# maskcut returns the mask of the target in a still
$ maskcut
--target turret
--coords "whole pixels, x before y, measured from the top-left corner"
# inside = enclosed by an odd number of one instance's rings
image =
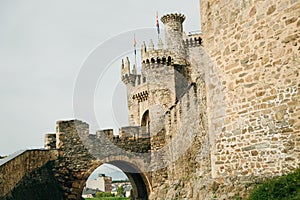
[[[130,62],[128,57],[126,58],[125,67],[125,74],[130,74]]]
[[[136,69],[134,65],[131,73],[131,71],[130,62],[128,57],[127,56],[125,63],[124,65],[124,61],[122,58],[121,70],[121,74],[122,80],[126,85],[130,85],[134,86],[136,78]]]
[[[145,41],[144,41],[141,47],[141,55],[143,59],[147,51],[146,46],[146,45]]]
[[[151,38],[149,45],[149,51],[153,51],[154,49],[154,44],[152,39]]]
[[[185,16],[181,14],[167,14],[161,18],[161,20],[164,24],[165,30],[165,38],[167,49],[173,53],[177,58],[175,59],[175,63],[180,64],[185,64],[185,60],[186,56],[183,39],[183,23],[185,20]]]
[[[158,45],[158,50],[162,50],[163,48],[163,43],[161,38],[159,38]]]
[[[132,73],[133,75],[137,75],[137,70],[135,64],[133,66]]]
[[[122,58],[121,69],[121,74],[122,76],[125,75],[125,69],[124,60]]]

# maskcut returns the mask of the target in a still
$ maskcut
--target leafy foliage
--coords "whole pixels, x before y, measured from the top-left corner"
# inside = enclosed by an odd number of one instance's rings
[[[261,199],[268,200],[300,200],[300,168],[293,173],[273,179],[270,180],[262,184],[257,187],[252,191],[248,200],[263,200]]]
[[[125,191],[123,186],[119,186],[117,189],[117,196],[120,197],[125,197]]]
[[[114,197],[114,194],[113,194],[109,192],[97,192],[96,195],[97,198],[104,197]]]

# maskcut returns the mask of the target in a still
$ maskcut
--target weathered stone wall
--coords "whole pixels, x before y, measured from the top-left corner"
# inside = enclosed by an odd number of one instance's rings
[[[24,176],[17,184],[5,197],[1,198],[1,200],[39,200],[43,199],[52,200],[65,200],[62,189],[56,179],[52,171],[53,167],[53,161],[51,161],[39,168],[35,169]]]
[[[292,171],[300,165],[300,80],[299,75],[300,67],[300,39],[300,23],[299,19],[300,5],[299,1],[258,1],[226,0],[224,1],[201,1],[201,11],[203,47],[189,48],[186,53],[190,64],[191,81],[196,82],[197,89],[199,84],[196,80],[203,77],[205,88],[205,92],[197,96],[197,100],[203,98],[207,100],[206,107],[206,115],[202,115],[196,118],[188,116],[182,117],[182,109],[187,109],[190,105],[185,101],[177,103],[166,117],[166,134],[163,138],[162,143],[168,145],[173,137],[181,132],[181,126],[199,128],[192,146],[168,168],[153,174],[152,179],[162,181],[153,183],[154,190],[150,199],[223,199],[246,198],[250,189],[256,181],[260,181],[267,177],[278,176]],[[194,126],[194,121],[200,120],[202,116],[205,120],[202,126]],[[183,147],[177,144],[176,148],[170,148],[173,156]],[[182,99],[187,99],[189,95],[185,94]],[[202,156],[206,159],[196,159]],[[187,166],[192,162],[191,167]]]
[[[89,125],[78,120],[73,120],[69,121],[58,121],[56,125],[56,149],[58,150],[59,154],[58,158],[55,162],[54,172],[57,179],[63,189],[65,199],[81,199],[81,196],[84,184],[91,173],[93,173],[89,171],[94,169],[101,165],[101,161],[97,161],[89,152],[85,146],[83,142],[82,138],[88,138],[89,132]]]
[[[165,168],[153,173],[152,181],[153,189],[150,199],[176,199],[180,198],[195,199],[201,199],[199,195],[201,187],[206,187],[208,182],[206,179],[210,179],[211,175],[210,158],[210,149],[208,132],[206,96],[206,86],[204,81],[201,76],[197,81],[188,88],[185,93],[174,106],[169,109],[165,116],[165,136],[161,138],[160,143],[166,145],[161,147],[164,151]],[[209,194],[208,190],[204,193]]]
[[[300,126],[299,115],[300,81],[299,74],[300,24],[299,17],[300,5],[299,1],[244,1],[234,0],[232,1],[201,1],[201,7],[204,47],[220,75],[220,81],[225,89],[225,114],[219,118],[223,120],[223,130],[215,133],[215,150],[212,154],[213,158],[213,177],[230,176],[273,176],[288,172],[296,168],[300,162],[299,157],[299,136]],[[211,101],[208,106],[214,106],[215,102]],[[216,120],[217,124],[222,120]]]
[[[17,188],[19,183],[23,180],[23,178],[27,176],[31,176],[34,170],[37,170],[42,167],[46,165],[49,161],[57,159],[57,151],[39,150],[27,150],[21,154],[11,159],[8,157],[9,160],[0,166],[0,198],[5,198],[3,197],[8,196],[7,198],[12,195],[10,192]]]

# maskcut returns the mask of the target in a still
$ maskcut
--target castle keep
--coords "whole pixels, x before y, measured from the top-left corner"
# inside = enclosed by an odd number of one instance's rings
[[[129,117],[129,122],[131,126],[140,126],[144,129],[143,133],[156,133],[165,126],[164,122],[165,114],[186,92],[192,83],[191,74],[190,56],[189,52],[199,48],[201,45],[201,39],[200,35],[194,35],[190,37],[184,36],[183,27],[185,16],[180,14],[172,14],[161,17],[163,18],[161,19],[165,26],[165,39],[166,45],[164,45],[160,38],[156,50],[151,39],[149,46],[146,46],[145,41],[142,45],[141,50],[142,69],[140,74],[137,74],[136,65],[130,66],[130,62],[127,57],[125,62],[122,60],[121,72],[123,81],[127,88],[127,94]]]
[[[119,136],[114,135],[112,130],[101,130],[91,135],[87,123],[78,120],[58,121],[55,134],[47,134],[45,138],[45,149],[22,152],[2,162],[0,166],[0,199],[18,199],[17,193],[31,199],[39,199],[42,195],[53,191],[53,199],[80,199],[85,182],[94,169],[104,163],[114,164],[125,172],[133,185],[133,199],[230,199],[239,198],[246,199],[255,182],[270,177],[278,176],[291,172],[300,166],[300,82],[299,78],[300,22],[299,18],[300,2],[292,0],[272,0],[268,1],[252,0],[211,1],[201,0],[202,34],[186,35],[183,30],[185,16],[181,14],[168,14],[161,18],[165,28],[165,41],[159,40],[157,45],[143,43],[141,50],[141,69],[139,73],[136,66],[131,64],[127,57],[121,63],[121,78],[127,89],[129,127],[120,127]],[[16,172],[15,167],[22,169]],[[40,180],[41,173],[45,178]]]

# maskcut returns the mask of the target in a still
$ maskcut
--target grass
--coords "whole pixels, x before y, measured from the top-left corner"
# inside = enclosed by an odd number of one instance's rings
[[[286,175],[273,179],[270,180],[257,186],[257,187],[253,189],[248,200],[296,200],[300,200],[300,168],[293,173]]]

